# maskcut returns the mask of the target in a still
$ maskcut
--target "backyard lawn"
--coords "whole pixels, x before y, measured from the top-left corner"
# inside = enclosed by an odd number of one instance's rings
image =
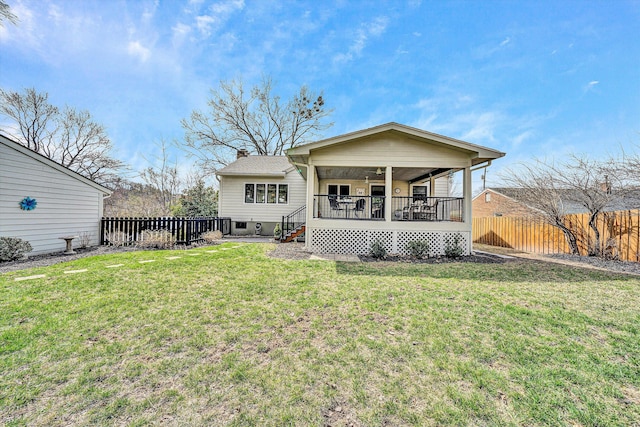
[[[104,425],[360,426],[523,425],[625,426],[640,424],[640,278],[530,261],[489,264],[340,263],[325,261],[297,261],[268,258],[269,244],[225,244],[220,246],[178,251],[131,252],[93,257],[47,267],[0,274],[0,423],[11,426]],[[14,279],[38,275],[46,276],[27,280]]]

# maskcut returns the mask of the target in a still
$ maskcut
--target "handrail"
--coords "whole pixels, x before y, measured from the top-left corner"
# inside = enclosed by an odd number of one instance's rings
[[[306,223],[306,205],[303,205],[291,213],[287,215],[282,217],[281,230],[281,234],[280,239],[281,241],[285,239],[287,234],[295,230]]]

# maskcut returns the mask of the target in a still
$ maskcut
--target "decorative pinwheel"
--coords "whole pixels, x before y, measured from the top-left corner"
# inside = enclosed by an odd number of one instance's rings
[[[20,209],[28,211],[36,209],[37,203],[36,199],[31,198],[27,195],[20,203]]]

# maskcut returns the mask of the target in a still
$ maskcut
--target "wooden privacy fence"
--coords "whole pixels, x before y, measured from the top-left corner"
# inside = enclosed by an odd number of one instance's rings
[[[101,245],[117,243],[123,245],[134,244],[141,240],[145,230],[154,231],[162,230],[170,232],[175,238],[176,243],[189,245],[202,240],[202,234],[209,231],[220,231],[224,234],[230,234],[230,218],[207,217],[203,218],[160,217],[148,218],[132,218],[106,217],[101,219],[100,241]]]
[[[544,254],[563,253],[570,253],[570,249],[562,232],[559,228],[548,224],[538,218],[518,217],[487,217],[473,219],[473,242],[516,249],[527,252]],[[640,262],[640,210],[622,211],[601,213],[597,221],[597,227],[600,233],[600,252],[609,252],[621,260]],[[565,223],[576,235],[581,254],[586,256],[589,245],[594,239],[594,235],[588,224],[589,214],[574,214],[565,216]]]

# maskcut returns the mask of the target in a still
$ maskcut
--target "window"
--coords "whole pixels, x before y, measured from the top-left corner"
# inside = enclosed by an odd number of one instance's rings
[[[277,185],[275,184],[268,184],[267,197],[267,203],[276,203],[276,189]]]
[[[429,196],[428,190],[428,186],[413,186],[412,189],[412,195],[414,200],[421,200],[426,201],[428,196]]]
[[[288,203],[288,184],[245,184],[245,203],[253,203],[286,204]]]
[[[491,194],[488,192],[486,192],[485,195],[485,201],[486,203],[491,202]]]
[[[254,184],[245,184],[245,203],[254,203],[254,200],[255,188]]]
[[[247,227],[247,222],[235,222],[235,225],[236,229],[246,229]]]
[[[287,203],[288,199],[288,186],[286,185],[281,185],[279,186],[278,199],[278,203]]]
[[[265,184],[256,184],[256,203],[265,203]]]
[[[342,184],[331,184],[329,185],[328,186],[328,195],[338,195],[342,197],[345,197],[350,195],[350,185]]]

